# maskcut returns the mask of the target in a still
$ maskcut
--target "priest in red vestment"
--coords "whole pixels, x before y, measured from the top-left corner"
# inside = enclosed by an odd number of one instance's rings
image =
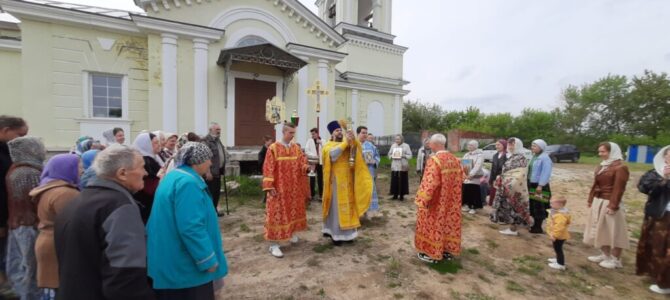
[[[263,191],[267,194],[265,223],[264,228],[264,239],[273,242],[269,249],[270,253],[280,259],[283,255],[278,242],[289,241],[293,244],[298,242],[298,237],[295,232],[307,230],[306,211],[306,202],[310,197],[307,173],[309,168],[307,160],[299,145],[292,141],[296,131],[295,124],[285,123],[282,130],[283,135],[282,139],[270,145],[267,151],[263,168]]]
[[[465,175],[460,163],[459,159],[445,149],[446,137],[441,134],[434,134],[430,140],[430,146],[433,154],[427,161],[422,182],[417,193],[415,202],[418,207],[415,240],[415,246],[418,252],[418,258],[429,263],[435,263],[443,259],[450,259],[461,252],[461,202],[462,184]]]

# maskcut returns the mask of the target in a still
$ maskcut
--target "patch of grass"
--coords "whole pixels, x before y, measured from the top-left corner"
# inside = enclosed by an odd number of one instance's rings
[[[316,246],[313,247],[313,251],[317,253],[323,253],[329,250],[334,248],[333,244],[329,243],[325,243],[327,244],[320,244]]]
[[[487,247],[491,249],[495,249],[499,247],[499,244],[493,240],[489,239],[486,240]]]
[[[517,271],[532,276],[537,276],[543,269],[543,265],[539,263],[539,258],[526,255],[522,256],[513,258],[513,262],[517,265]]]
[[[262,234],[258,234],[253,236],[253,240],[258,243],[259,242],[263,242],[264,240],[264,235]]]
[[[392,282],[388,284],[387,287],[392,288],[394,288],[402,286],[403,285],[399,282]]]
[[[248,197],[254,197],[256,200],[263,196],[263,192],[261,186],[261,181],[258,179],[253,179],[248,176],[238,176],[240,177],[226,178],[228,183],[233,180],[239,183],[239,187],[237,189],[228,191],[229,195],[241,196]]]
[[[459,271],[458,270],[462,269],[462,265],[460,261],[460,259],[446,260],[443,259],[437,263],[431,264],[429,264],[429,267],[434,270],[441,274],[455,274]]]
[[[317,295],[323,297],[327,296],[326,295],[326,294],[323,288],[322,288],[318,291]]]
[[[404,298],[404,295],[399,293],[394,293],[394,295],[393,295],[395,299],[400,299]]]
[[[391,257],[391,259],[389,262],[387,266],[386,275],[390,278],[394,279],[398,279],[400,275],[401,267],[400,261],[396,259],[394,258],[396,257]]]
[[[466,249],[466,252],[473,255],[477,255],[480,254],[479,250],[475,248],[470,248]]]
[[[522,294],[526,291],[524,287],[513,281],[507,281],[506,285],[506,289],[509,291],[516,292]]]
[[[563,273],[568,276],[569,280],[567,285],[573,290],[575,290],[583,294],[592,296],[594,293],[593,288],[594,290],[594,284],[587,280],[582,274],[569,270]]]
[[[241,225],[240,223],[240,231],[247,233],[252,231],[251,230],[246,224],[242,223]]]
[[[320,265],[320,261],[315,257],[311,257],[311,258],[307,260],[306,264],[310,267],[318,267]]]
[[[493,300],[496,298],[494,297],[483,294],[475,293],[471,293],[461,294],[458,292],[451,290],[450,291],[450,296],[452,296],[448,299],[459,300]]]
[[[372,219],[362,218],[361,221],[361,225],[368,228],[373,227],[383,227],[389,222],[389,218],[385,215],[381,215],[383,216],[377,216],[370,218]]]

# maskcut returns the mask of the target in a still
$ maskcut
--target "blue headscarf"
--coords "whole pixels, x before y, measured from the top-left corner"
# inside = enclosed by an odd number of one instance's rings
[[[87,170],[92,164],[95,158],[100,151],[100,150],[95,149],[93,150],[89,150],[83,153],[81,157],[84,170]]]

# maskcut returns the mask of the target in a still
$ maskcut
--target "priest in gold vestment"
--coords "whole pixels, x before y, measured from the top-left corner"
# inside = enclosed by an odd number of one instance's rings
[[[331,134],[331,140],[323,146],[323,172],[324,176],[323,213],[324,222],[322,232],[325,236],[330,237],[335,245],[339,245],[343,242],[352,241],[357,237],[357,229],[360,225],[359,218],[369,209],[373,188],[372,178],[362,155],[362,147],[360,143],[355,137],[353,131],[346,129],[346,124],[342,121],[333,121],[328,124],[328,129]],[[355,154],[351,154],[352,148]]]

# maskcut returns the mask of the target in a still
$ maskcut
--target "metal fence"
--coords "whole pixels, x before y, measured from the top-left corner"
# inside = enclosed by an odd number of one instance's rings
[[[392,144],[395,143],[395,135],[389,135],[385,136],[378,136],[374,138],[374,142],[382,156],[386,156],[388,153]],[[416,155],[418,151],[422,144],[420,133],[403,133],[404,141],[409,145],[413,155]]]

